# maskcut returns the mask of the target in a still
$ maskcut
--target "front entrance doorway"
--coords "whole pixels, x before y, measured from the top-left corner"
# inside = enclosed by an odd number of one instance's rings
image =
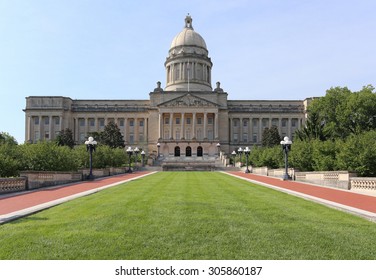
[[[176,146],[174,150],[174,156],[176,157],[180,157],[180,147],[178,146]]]
[[[188,157],[192,156],[192,150],[190,146],[189,146],[187,147],[186,148],[186,156]]]
[[[197,155],[198,157],[202,157],[203,155],[203,149],[200,145],[197,149]]]

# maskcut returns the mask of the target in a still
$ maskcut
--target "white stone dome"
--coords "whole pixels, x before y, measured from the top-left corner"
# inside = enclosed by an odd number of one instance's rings
[[[191,16],[188,15],[185,20],[185,27],[180,33],[176,35],[172,41],[170,48],[170,50],[177,47],[187,46],[192,47],[199,47],[204,49],[207,50],[207,47],[205,42],[201,35],[199,33],[195,32],[192,26],[192,20]]]

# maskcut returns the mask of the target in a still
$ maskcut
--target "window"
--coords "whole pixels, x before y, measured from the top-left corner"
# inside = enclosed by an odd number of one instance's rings
[[[34,138],[36,142],[40,140],[40,135],[39,131],[35,131]]]
[[[238,126],[238,121],[239,120],[235,119],[233,121],[233,126],[236,127]]]
[[[187,118],[186,120],[186,124],[190,125],[191,123],[191,118]]]
[[[145,135],[141,134],[139,136],[139,142],[143,142],[144,140],[144,136]]]
[[[248,142],[248,135],[249,134],[245,133],[243,135],[243,142]]]
[[[104,127],[104,124],[105,122],[103,118],[99,119],[99,125],[100,127]]]
[[[93,118],[91,119],[89,119],[90,126],[93,127],[95,126],[95,119]]]
[[[213,119],[214,118],[210,117],[208,119],[208,124],[211,125],[213,124]]]
[[[243,120],[243,127],[247,127],[248,125],[248,120]]]
[[[82,126],[80,127],[85,126],[85,119],[81,118],[79,120],[79,126]]]
[[[180,118],[178,116],[176,119],[176,124],[180,124]]]
[[[169,124],[169,118],[165,118],[165,124]]]
[[[80,137],[79,135],[80,139],[80,141],[81,143],[85,141],[85,134],[84,133],[80,133]]]
[[[287,125],[287,119],[283,118],[285,119],[282,119],[282,127],[286,127]]]
[[[129,137],[129,142],[130,144],[134,144],[134,134],[130,134]]]
[[[234,136],[233,134],[234,137],[233,136],[234,141],[234,142],[238,142],[238,133],[234,133]]]
[[[256,129],[257,129],[258,125],[258,119],[253,119],[253,128]]]
[[[49,125],[49,117],[44,117],[44,123],[45,125]]]
[[[198,125],[202,124],[202,118],[197,118],[197,124],[200,124]]]
[[[279,120],[277,119],[272,119],[272,126],[278,127]]]
[[[34,123],[35,125],[39,125],[39,117],[34,117]]]
[[[297,125],[297,119],[292,119],[291,123],[292,127],[296,127]]]
[[[124,127],[124,119],[121,119],[119,122],[119,126],[122,127]]]
[[[253,134],[253,139],[251,140],[255,143],[259,142],[258,141],[257,138],[257,134]]]
[[[59,117],[55,117],[55,125],[60,125],[60,118]]]
[[[130,127],[133,127],[134,125],[134,120],[132,118],[130,121]]]
[[[178,140],[180,140],[180,131],[176,131],[176,135],[175,139]]]
[[[144,126],[144,120],[140,120],[139,124],[141,128],[142,127]]]

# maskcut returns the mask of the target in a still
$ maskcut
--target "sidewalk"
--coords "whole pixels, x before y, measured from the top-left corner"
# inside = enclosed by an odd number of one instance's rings
[[[0,224],[25,216],[62,203],[76,198],[91,194],[110,187],[155,173],[153,172],[138,171],[133,173],[101,178],[91,181],[86,181],[65,185],[33,190],[20,193],[16,193],[0,195]]]
[[[376,222],[376,196],[356,193],[351,191],[319,186],[295,181],[283,181],[282,179],[258,175],[250,173],[247,174],[239,171],[235,172],[226,172],[227,174],[261,185],[281,191],[326,205],[352,213]]]

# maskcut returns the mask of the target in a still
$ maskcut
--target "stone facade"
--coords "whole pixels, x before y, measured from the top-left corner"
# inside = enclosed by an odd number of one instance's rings
[[[141,100],[78,100],[60,96],[34,96],[26,97],[25,119],[25,140],[34,143],[40,140],[54,140],[61,130],[69,128],[73,131],[75,143],[84,143],[90,132],[102,131],[109,122],[115,122],[121,130],[126,145],[141,148],[148,153],[157,152],[157,143],[160,143],[160,154],[166,156],[215,156],[218,152],[218,142],[222,152],[229,153],[239,147],[260,145],[263,130],[276,125],[282,138],[288,136],[293,139],[295,131],[303,126],[306,118],[306,109],[310,99],[302,100],[228,100],[228,93],[223,90],[218,81],[213,91],[211,84],[211,73],[212,63],[204,39],[193,29],[192,18],[188,15],[185,20],[185,28],[174,37],[165,63],[166,73],[166,86],[164,90],[159,82],[154,90],[149,93],[149,99]]]

